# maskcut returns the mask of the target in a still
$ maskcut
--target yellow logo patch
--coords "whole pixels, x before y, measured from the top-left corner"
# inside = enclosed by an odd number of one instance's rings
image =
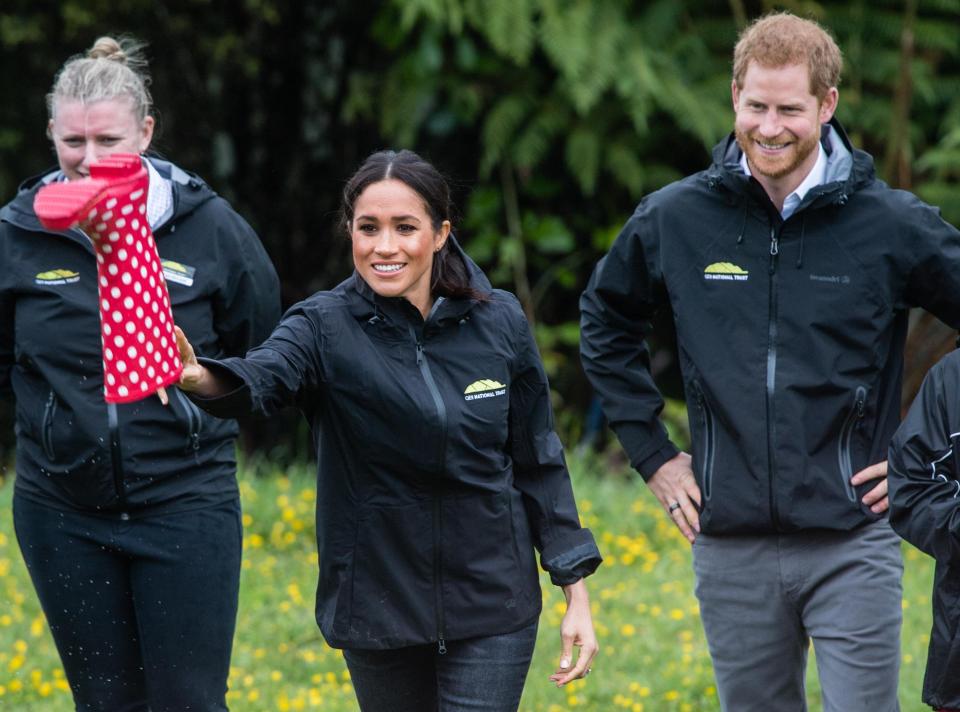
[[[482,379],[474,382],[467,387],[464,391],[464,396],[467,401],[483,398],[487,398],[501,396],[506,393],[506,386],[498,381],[490,379]]]
[[[174,283],[183,285],[188,287],[193,285],[196,268],[173,260],[166,259],[162,259],[161,263],[165,280],[169,283]]]
[[[188,268],[184,265],[178,262],[171,260],[162,260],[163,267],[185,274],[188,273]]]
[[[66,269],[57,269],[43,272],[36,275],[35,280],[36,284],[49,285],[56,285],[71,284],[79,281],[80,277],[79,273]]]
[[[716,262],[707,266],[704,271],[704,279],[708,280],[729,281],[747,281],[749,272],[734,264],[729,262]]]

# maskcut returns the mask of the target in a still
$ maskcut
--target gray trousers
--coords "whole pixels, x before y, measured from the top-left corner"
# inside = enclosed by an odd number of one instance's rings
[[[814,531],[783,535],[698,536],[693,548],[696,591],[716,678],[719,699],[723,712],[801,712],[806,710],[804,680],[809,644],[812,638],[822,691],[824,712],[897,712],[903,569],[899,539],[885,519],[851,532]]]

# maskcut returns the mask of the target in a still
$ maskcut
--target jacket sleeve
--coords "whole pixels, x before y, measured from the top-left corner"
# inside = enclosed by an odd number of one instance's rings
[[[960,562],[960,418],[960,352],[955,351],[935,366],[927,375],[919,393],[892,440],[888,456],[888,475],[891,525],[902,537],[941,562]]]
[[[268,339],[261,345],[249,351],[245,357],[232,357],[221,360],[198,359],[203,365],[219,373],[225,382],[233,385],[230,391],[216,398],[204,398],[191,394],[191,399],[206,411],[218,417],[229,418],[250,414],[269,416],[287,406],[295,404],[304,393],[318,389],[322,381],[321,357],[322,339],[320,326],[299,305],[295,305],[284,317]]]
[[[220,290],[215,294],[213,304],[215,329],[227,355],[238,356],[264,340],[280,318],[280,292],[278,276],[259,238],[246,221],[224,202],[222,214],[218,220],[219,253],[224,281]]]
[[[15,364],[16,351],[15,342],[15,290],[9,281],[11,274],[0,274],[0,394],[5,395],[11,393],[11,373]],[[11,258],[9,247],[10,239],[8,233],[9,227],[7,223],[0,223],[0,264],[6,265],[6,271],[15,271],[17,263]],[[4,398],[8,407],[13,398]]]
[[[645,340],[651,329],[651,319],[659,307],[667,302],[660,268],[658,237],[652,233],[648,205],[643,201],[615,241],[610,251],[597,265],[581,298],[581,359],[585,372],[601,400],[605,414],[626,452],[631,464],[647,480],[664,463],[680,452],[669,439],[665,428],[658,417],[665,403],[650,373],[650,355]]]
[[[901,212],[906,232],[910,238],[904,247],[908,255],[907,262],[911,267],[906,287],[907,304],[924,308],[954,329],[960,329],[960,230],[943,220],[938,209],[923,203],[912,195],[910,209]]]
[[[517,305],[519,343],[517,360],[510,386],[510,449],[513,462],[515,484],[522,494],[535,545],[540,552],[541,564],[556,585],[571,584],[593,572],[603,560],[590,530],[581,527],[561,442],[554,428],[549,386],[539,353],[527,322]]]
[[[11,388],[10,383],[10,374],[14,364],[14,341],[15,337],[14,310],[13,298],[10,292],[0,287],[0,393],[9,393]]]

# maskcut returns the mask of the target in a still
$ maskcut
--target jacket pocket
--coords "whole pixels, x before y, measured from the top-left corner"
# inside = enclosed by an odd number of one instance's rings
[[[697,443],[701,454],[701,477],[702,493],[705,499],[710,500],[712,493],[712,480],[716,446],[716,426],[714,416],[699,384],[695,382],[693,385],[700,427],[700,431]]]
[[[202,426],[202,415],[198,407],[178,388],[173,389],[184,410],[186,417],[187,430],[186,451],[198,451],[200,447],[200,434]]]
[[[353,551],[350,587],[349,622],[347,627],[348,647],[369,648],[395,648],[428,642],[436,639],[437,621],[434,560],[434,522],[431,501],[426,500],[394,507],[366,505],[359,511],[356,543]]]
[[[53,434],[54,422],[56,415],[58,404],[55,392],[51,390],[46,401],[41,428],[41,442],[44,453],[50,462],[56,462],[56,451]]]
[[[857,502],[857,497],[853,486],[850,481],[854,473],[852,458],[852,444],[854,432],[864,416],[867,393],[866,388],[859,386],[855,391],[853,404],[848,413],[841,429],[838,447],[838,462],[843,486],[848,498],[852,502]]]
[[[539,609],[541,598],[533,537],[520,492],[510,486],[499,492],[473,496],[443,499],[442,573],[445,632],[448,640],[469,637],[509,629],[531,619]]]

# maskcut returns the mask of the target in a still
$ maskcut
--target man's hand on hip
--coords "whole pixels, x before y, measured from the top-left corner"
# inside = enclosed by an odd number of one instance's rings
[[[879,483],[863,496],[862,503],[870,507],[872,513],[879,514],[886,512],[889,508],[887,473],[887,460],[882,462],[869,466],[858,472],[851,479],[851,484],[856,486],[875,479],[880,479]]]
[[[700,530],[699,525],[699,511],[701,496],[691,466],[691,455],[682,452],[662,465],[646,482],[674,523],[688,540],[692,544]]]

